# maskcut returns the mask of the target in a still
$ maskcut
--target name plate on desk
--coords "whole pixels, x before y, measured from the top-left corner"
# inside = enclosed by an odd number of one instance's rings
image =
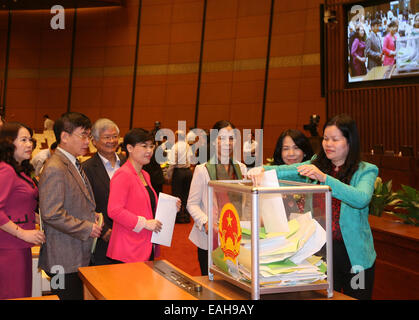
[[[205,287],[200,284],[184,273],[180,272],[169,264],[162,260],[158,260],[160,261],[147,262],[153,270],[157,272],[180,288],[181,288],[196,298],[202,300],[225,300],[224,298]]]

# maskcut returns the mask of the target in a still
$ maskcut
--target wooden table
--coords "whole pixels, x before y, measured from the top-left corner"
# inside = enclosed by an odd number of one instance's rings
[[[79,268],[79,275],[83,283],[84,295],[84,300],[195,300],[196,298],[174,284],[155,271],[146,262],[140,262],[136,263],[128,263],[100,266],[85,267]]]
[[[197,298],[174,284],[153,269],[153,263],[147,262],[140,262],[138,263],[130,263],[102,266],[87,267],[79,268],[79,275],[83,282],[85,299],[110,300],[196,300]],[[251,300],[251,294],[217,277],[212,282],[205,276],[192,277],[165,260],[160,260],[164,263],[170,266],[179,273],[202,286],[207,290],[211,291],[214,295],[227,300]],[[352,300],[348,296],[335,292],[333,298],[328,299],[326,290],[321,290],[317,291],[309,291],[293,293],[287,293],[263,295],[261,299],[300,300],[315,300],[319,299],[326,300]]]
[[[201,284],[201,285],[210,289],[229,300],[251,300],[251,293],[241,289],[237,287],[218,276],[214,276],[214,281],[209,280],[207,276],[201,276],[199,277],[194,277],[193,279]],[[327,290],[318,290],[316,291],[305,291],[299,292],[285,293],[271,294],[261,295],[261,300],[356,300],[341,293],[334,291],[334,294],[332,298],[327,298]]]
[[[375,250],[377,254],[375,272],[375,279],[373,293],[373,299],[419,299],[419,273],[418,269],[419,263],[419,227],[404,224],[389,218],[383,217],[378,217],[370,215],[369,220],[374,240]]]
[[[56,295],[44,295],[46,296],[32,297],[21,298],[13,299],[9,299],[12,300],[60,300],[58,296]]]

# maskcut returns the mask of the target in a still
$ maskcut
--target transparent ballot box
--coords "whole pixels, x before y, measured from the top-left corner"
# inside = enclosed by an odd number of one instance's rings
[[[252,299],[260,299],[260,295],[278,293],[315,290],[327,290],[328,297],[333,297],[332,260],[331,193],[329,186],[325,186],[278,180],[279,187],[253,187],[251,181],[245,180],[209,181],[208,196],[208,236],[208,272],[210,280],[214,280],[214,275],[220,276],[231,283],[251,293]]]

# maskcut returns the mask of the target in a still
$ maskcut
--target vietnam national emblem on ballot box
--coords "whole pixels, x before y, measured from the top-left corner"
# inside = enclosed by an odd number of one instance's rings
[[[209,279],[213,280],[215,275],[220,276],[225,280],[251,293],[252,299],[258,299],[265,294],[314,290],[327,290],[328,297],[333,297],[332,260],[331,192],[328,186],[316,185],[279,180],[272,173],[269,184],[255,188],[249,180],[215,180],[209,182],[208,195],[209,220],[208,237]]]

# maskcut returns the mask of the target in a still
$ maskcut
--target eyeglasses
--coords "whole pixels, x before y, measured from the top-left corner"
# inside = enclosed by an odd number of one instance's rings
[[[77,136],[83,140],[90,140],[92,139],[92,135],[87,133],[78,134],[73,132],[72,134],[76,135]]]

